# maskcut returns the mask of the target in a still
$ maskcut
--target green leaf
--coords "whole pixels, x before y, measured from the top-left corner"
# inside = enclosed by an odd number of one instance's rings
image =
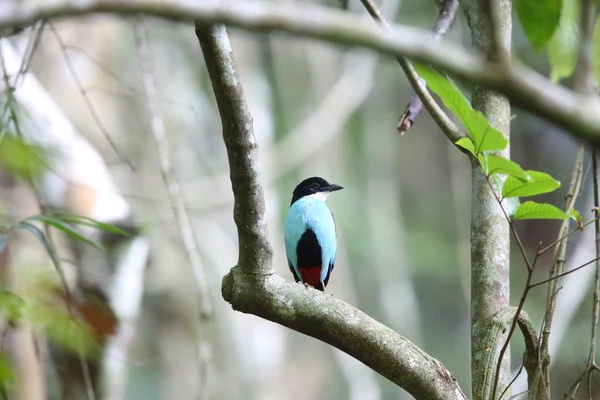
[[[454,144],[465,149],[471,153],[471,154],[475,155],[475,150],[474,145],[470,138],[464,137],[460,139]]]
[[[593,36],[593,58],[592,62],[593,68],[593,73],[595,80],[596,84],[600,83],[600,18],[597,18],[595,24]]]
[[[507,146],[508,142],[503,136],[501,132],[491,126],[488,120],[484,117],[482,113],[473,109],[470,103],[457,87],[452,80],[441,75],[433,69],[425,65],[417,63],[413,63],[414,68],[425,81],[430,89],[439,96],[445,106],[455,115],[459,118],[461,122],[466,128],[473,142],[476,155],[483,151],[503,150]]]
[[[477,156],[477,158],[483,171],[486,171],[487,169],[487,158],[485,153],[478,153]]]
[[[8,392],[7,388],[12,388],[16,382],[16,377],[15,372],[10,359],[4,355],[0,355],[0,395],[4,399],[9,399]]]
[[[528,170],[526,172],[530,179],[526,182],[512,176],[508,177],[502,189],[502,198],[517,197],[524,197],[537,195],[551,192],[560,187],[560,182],[551,177],[549,174],[537,171]]]
[[[513,220],[548,219],[556,219],[563,220],[569,218],[569,215],[553,205],[545,203],[537,203],[532,201],[528,201],[520,205],[513,217]]]
[[[39,304],[29,308],[28,317],[29,321],[41,327],[50,339],[61,346],[77,354],[81,354],[85,357],[96,355],[97,348],[93,338],[93,334],[90,328],[74,320],[72,316],[56,308]]]
[[[14,225],[13,228],[26,230],[30,232],[41,242],[52,261],[55,267],[58,267],[60,265],[59,260],[54,249],[47,239],[44,233],[36,226],[26,221],[21,221]]]
[[[526,181],[530,179],[523,169],[516,163],[503,157],[491,154],[490,154],[487,161],[488,173],[489,175],[498,174],[505,174],[509,176],[512,176],[521,180]]]
[[[536,51],[540,52],[550,39],[558,26],[560,19],[562,4],[562,0],[516,0],[514,4],[516,13],[528,39]]]
[[[5,135],[0,144],[0,165],[8,172],[28,181],[40,175],[47,167],[48,163],[46,154],[41,147],[27,143],[17,136]]]
[[[49,214],[49,215],[57,218],[64,222],[71,224],[88,226],[96,229],[129,237],[132,235],[128,232],[114,225],[109,224],[98,221],[87,217],[74,214],[58,212],[53,212]]]
[[[476,149],[477,152],[502,150],[505,149],[508,144],[508,141],[503,135],[500,131],[493,127],[488,123],[488,125],[479,141],[479,143]],[[478,112],[484,118],[482,114]]]
[[[13,292],[9,290],[2,288],[0,291],[0,310],[5,318],[7,318],[11,323],[20,320],[24,314],[27,306],[26,302],[19,296]]]
[[[575,208],[571,208],[571,209],[569,212],[569,216],[578,223],[583,221],[583,219],[580,213]]]
[[[557,82],[572,75],[576,64],[578,52],[579,40],[580,0],[563,0],[563,5],[559,25],[548,45],[548,56],[551,68],[550,78],[553,82]]]
[[[47,224],[54,227],[73,239],[87,244],[96,248],[101,251],[105,251],[104,250],[101,245],[100,245],[94,241],[87,238],[75,230],[75,229],[59,219],[48,215],[40,214],[28,218],[24,221],[39,221]]]

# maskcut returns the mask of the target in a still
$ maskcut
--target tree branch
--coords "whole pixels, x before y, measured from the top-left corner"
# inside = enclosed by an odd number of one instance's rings
[[[38,19],[53,19],[86,15],[99,12],[107,12],[133,16],[144,14],[172,20],[187,22],[194,19],[202,23],[222,23],[255,31],[285,31],[296,35],[316,38],[339,43],[356,45],[434,65],[463,80],[488,87],[508,96],[514,104],[545,118],[568,130],[579,137],[600,144],[600,99],[575,93],[561,86],[550,83],[548,79],[531,69],[513,62],[509,65],[496,63],[446,40],[437,41],[431,38],[429,33],[420,29],[397,26],[393,27],[393,32],[386,32],[362,18],[345,12],[311,5],[283,4],[258,0],[250,2],[230,1],[222,3],[214,2],[194,2],[174,0],[167,4],[160,0],[141,0],[134,2],[116,2],[112,0],[91,0],[84,3],[66,0],[61,3],[41,2],[29,5],[16,5],[12,14],[0,14],[0,31],[31,25]]]
[[[441,6],[436,22],[432,31],[431,37],[437,40],[444,36],[451,26],[454,21],[459,2],[458,0],[443,0]],[[420,112],[423,105],[423,102],[415,88],[412,88],[410,95],[410,100],[404,112],[400,118],[397,127],[399,133],[402,134],[411,128],[417,116]],[[460,134],[456,136],[460,139]]]
[[[200,42],[215,94],[223,125],[223,135],[229,159],[233,192],[235,198],[234,217],[238,230],[240,252],[238,263],[223,279],[222,294],[235,310],[256,315],[324,341],[351,355],[400,386],[417,398],[438,399],[462,399],[466,398],[451,374],[440,362],[425,353],[409,341],[350,305],[328,295],[285,280],[271,272],[271,249],[267,237],[267,229],[264,214],[264,202],[259,173],[256,142],[252,126],[252,118],[248,110],[243,91],[235,66],[227,34],[223,26],[203,26],[197,22],[196,33]]]
[[[415,98],[411,95],[409,107],[401,117],[398,126],[398,132],[402,135],[412,124],[422,105],[425,104],[425,106],[436,123],[449,139],[454,143],[464,136],[459,129],[436,102],[428,91],[425,82],[417,73],[408,59],[404,57],[397,56],[396,58],[413,88],[413,90],[418,96],[418,108],[410,108],[411,105],[416,106]],[[388,31],[392,32],[392,29],[372,0],[360,0],[372,18],[376,21]]]

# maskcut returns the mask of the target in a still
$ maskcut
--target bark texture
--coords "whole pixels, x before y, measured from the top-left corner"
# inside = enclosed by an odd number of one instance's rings
[[[507,331],[500,339],[500,346],[495,346],[488,342],[488,332],[498,314],[509,305],[510,284],[509,267],[510,244],[509,225],[487,179],[483,175],[479,166],[474,163],[472,173],[471,265],[472,269],[471,291],[472,305],[472,324],[471,351],[472,389],[473,399],[489,399],[493,391],[495,371],[500,349],[505,341]],[[487,0],[470,0],[467,9],[467,16],[471,29],[473,47],[482,53],[490,61],[508,60],[510,56],[511,40],[511,0],[497,0],[494,9],[490,9],[491,2]],[[504,95],[476,85],[472,95],[473,107],[483,112],[487,119],[509,139],[510,103]],[[498,396],[511,380],[510,359],[510,352],[506,352],[502,362],[498,384]],[[509,159],[510,155],[508,145],[501,155]],[[510,398],[510,390],[503,395]]]

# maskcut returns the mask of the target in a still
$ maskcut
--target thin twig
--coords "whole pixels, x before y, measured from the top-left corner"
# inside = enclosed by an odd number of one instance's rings
[[[60,47],[68,69],[76,85],[84,100],[84,102],[91,116],[101,133],[107,141],[119,159],[128,165],[132,171],[136,170],[133,164],[125,154],[121,152],[103,124],[102,120],[96,111],[88,95],[86,90],[70,60],[66,46],[61,37],[52,24],[47,24],[54,35]]]
[[[563,241],[576,232],[580,231],[584,228],[598,220],[598,217],[595,217],[595,218],[581,225],[581,228],[578,227],[569,232],[563,236],[559,238],[546,247],[539,251],[539,255],[541,255]]]
[[[35,52],[38,46],[43,30],[45,26],[45,22],[43,20],[37,22],[34,26],[30,34],[30,38],[28,41],[26,50],[25,50],[22,62],[14,82],[14,86],[17,87],[20,80],[28,70],[32,59]]]
[[[464,136],[456,125],[446,114],[442,109],[435,101],[427,89],[424,82],[414,69],[410,61],[405,57],[396,57],[396,58],[407,77],[411,85],[426,108],[436,123],[452,143],[454,143]],[[376,21],[388,32],[392,32],[393,30],[372,0],[360,0],[372,18]],[[398,130],[402,134],[407,130],[407,126],[401,127],[399,126]],[[408,117],[402,115],[399,125]],[[411,95],[411,103],[413,99]]]
[[[551,331],[557,296],[555,296],[563,271],[565,261],[567,241],[566,239],[562,239],[554,251],[549,276],[547,294],[547,302],[545,316],[545,324],[541,334],[540,355],[548,354],[549,339]],[[582,170],[585,145],[580,143],[566,195],[565,196],[566,203],[565,208],[565,212],[569,212],[574,205],[581,185],[582,177]],[[543,372],[543,378],[547,392],[547,397],[550,398],[549,374],[547,366],[539,365],[535,378],[537,380]],[[562,223],[559,229],[558,238],[564,238],[567,236],[569,225],[569,219],[565,219]],[[530,390],[536,390],[536,388],[530,388]]]
[[[571,274],[596,262],[600,260],[600,258],[595,258],[573,269],[568,271],[552,277],[536,283],[530,285],[531,288],[533,288],[559,279],[563,277]]]
[[[212,319],[213,307],[204,270],[191,220],[187,212],[181,192],[181,188],[172,164],[164,119],[159,104],[155,79],[151,59],[148,37],[143,20],[139,19],[135,25],[135,36],[142,73],[144,86],[152,122],[152,130],[159,153],[161,174],[169,196],[170,201],[174,206],[174,211],[179,232],[195,280],[197,293],[201,312],[200,318],[202,322],[201,330],[204,330],[204,325]],[[203,380],[200,386],[200,399],[205,399],[209,397],[207,377],[210,366],[210,345],[206,337],[206,332],[201,332],[199,352],[200,373]]]
[[[441,6],[436,23],[435,24],[432,31],[432,38],[437,40],[444,36],[454,22],[455,17],[459,2],[458,0],[443,0]],[[423,105],[421,100],[413,87],[410,94],[410,100],[404,112],[400,118],[397,127],[398,131],[401,135],[411,128]],[[421,83],[425,86],[425,82],[421,79]]]

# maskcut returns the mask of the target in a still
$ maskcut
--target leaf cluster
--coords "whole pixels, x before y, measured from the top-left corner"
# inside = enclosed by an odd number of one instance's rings
[[[581,216],[574,209],[567,214],[552,204],[527,201],[521,204],[520,198],[534,196],[552,192],[560,187],[560,182],[545,172],[533,170],[525,170],[517,163],[503,156],[499,152],[506,149],[508,141],[500,131],[493,126],[480,111],[475,110],[453,81],[428,66],[415,63],[414,67],[433,92],[437,94],[443,103],[460,121],[466,130],[467,136],[461,138],[455,144],[468,152],[479,165],[487,179],[494,185],[498,201],[507,200],[509,205],[507,214],[512,220],[551,219],[563,220],[570,217],[581,223]]]

